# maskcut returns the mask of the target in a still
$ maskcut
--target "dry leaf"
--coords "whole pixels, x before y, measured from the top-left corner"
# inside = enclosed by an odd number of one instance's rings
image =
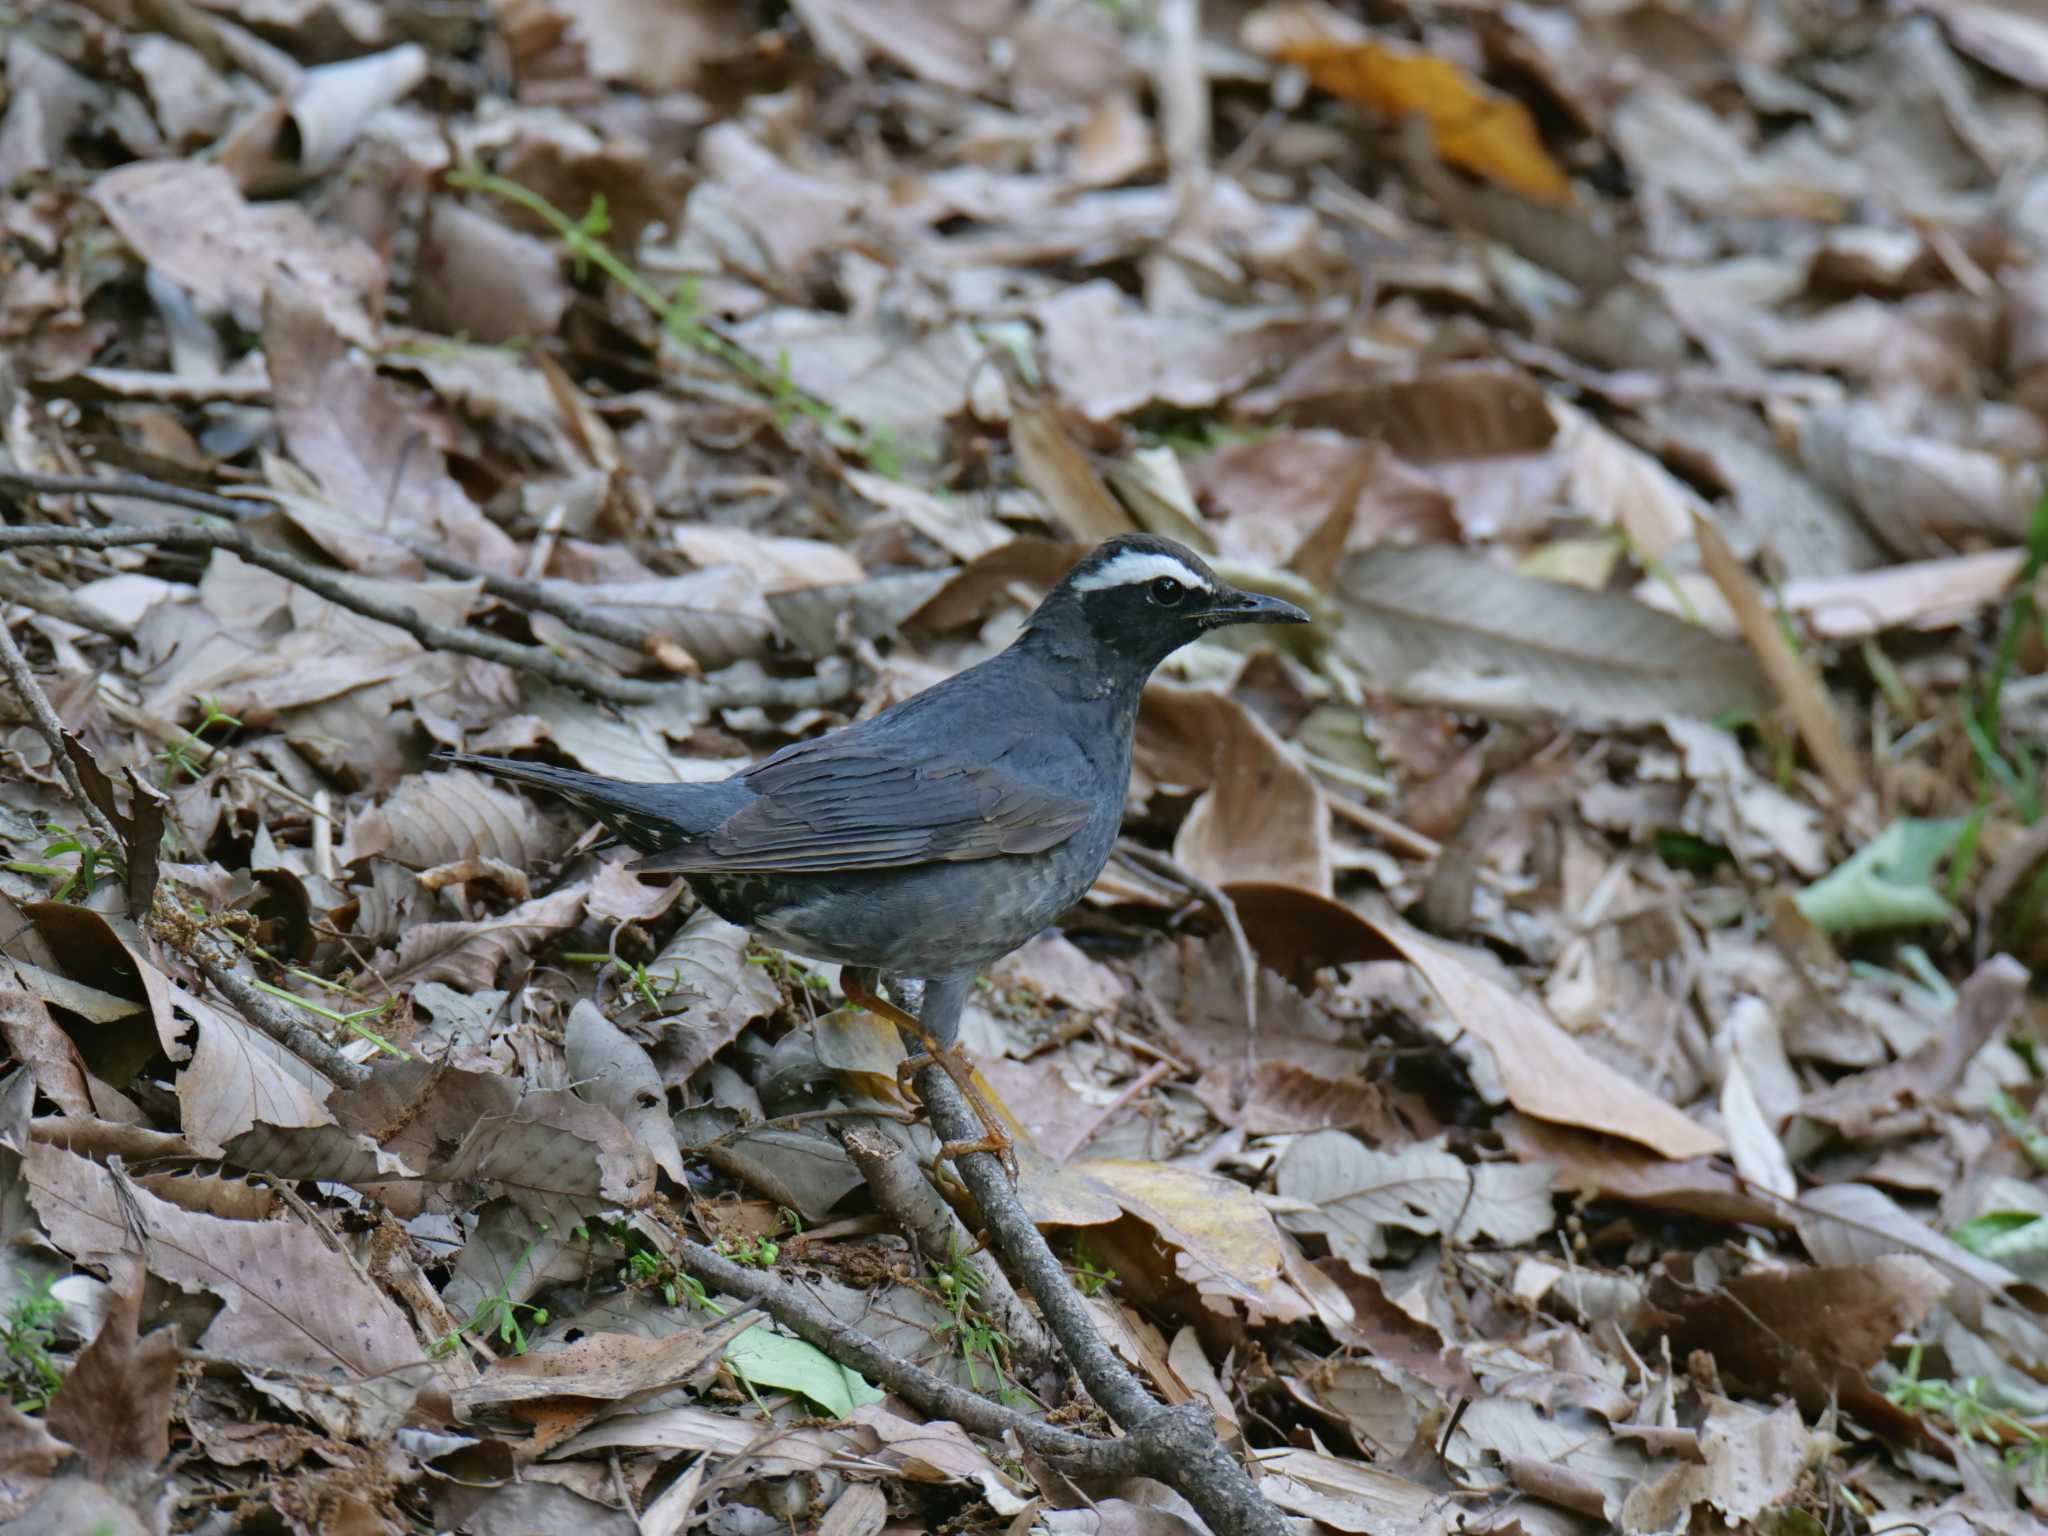
[[[1734,612],[1743,636],[1788,711],[1839,805],[1847,806],[1861,790],[1865,777],[1858,757],[1845,739],[1818,672],[1809,660],[1794,652],[1757,585],[1710,519],[1696,516],[1695,531],[1702,562]]]
[[[473,992],[489,989],[502,966],[575,926],[582,914],[585,891],[573,886],[526,902],[497,917],[470,922],[452,921],[420,924],[405,932],[395,949],[379,953],[372,967],[392,985],[440,980]]]
[[[114,1176],[84,1158],[38,1143],[22,1154],[31,1200],[56,1244],[79,1258],[122,1254],[132,1248],[131,1211],[147,1233],[150,1270],[185,1288],[208,1290],[224,1303],[197,1346],[204,1350],[316,1376],[338,1369],[346,1380],[361,1380],[420,1360],[423,1349],[401,1312],[321,1237],[297,1221],[245,1223],[195,1214],[134,1188],[117,1193]]]
[[[1255,714],[1226,694],[1156,684],[1146,688],[1134,759],[1155,782],[1203,790],[1175,835],[1174,857],[1185,869],[1211,883],[1262,882],[1298,887],[1327,897],[1333,889],[1328,810],[1316,781]]]
[[[1428,122],[1441,157],[1535,200],[1563,204],[1571,195],[1566,175],[1548,153],[1526,108],[1474,79],[1452,60],[1378,37],[1322,5],[1294,3],[1265,8],[1245,20],[1242,36],[1246,46],[1303,69],[1314,84],[1397,123],[1414,114]]]
[[[171,1412],[181,1352],[175,1327],[159,1328],[142,1337],[138,1330],[145,1273],[141,1261],[130,1256],[115,1264],[99,1331],[80,1353],[44,1413],[51,1430],[81,1453],[89,1477],[118,1489],[140,1494],[169,1454]]]
[[[1510,1245],[1527,1243],[1551,1228],[1555,1218],[1550,1193],[1553,1171],[1548,1164],[1467,1163],[1443,1149],[1441,1139],[1386,1152],[1371,1150],[1346,1133],[1333,1131],[1310,1134],[1290,1144],[1275,1173],[1277,1193],[1313,1208],[1289,1216],[1289,1226],[1325,1233],[1335,1253],[1366,1274],[1387,1251],[1382,1229],[1391,1226],[1467,1244],[1480,1238]]]
[[[226,170],[194,161],[135,162],[104,173],[93,183],[92,197],[124,240],[152,267],[207,300],[231,310],[245,331],[259,331],[272,273],[286,270],[337,333],[354,344],[372,346],[377,339],[366,307],[384,284],[382,265],[370,250],[350,236],[318,227],[300,206],[292,203],[246,204]]]
[[[1520,577],[1480,557],[1446,546],[1388,547],[1351,555],[1339,571],[1338,590],[1345,604],[1339,647],[1373,685],[1404,702],[1440,704],[1510,719],[1551,711],[1578,723],[1645,723],[1673,713],[1710,717],[1760,708],[1769,698],[1763,678],[1741,647],[1621,596]]]
[[[678,1186],[687,1183],[661,1079],[647,1051],[615,1026],[595,1003],[584,998],[573,1007],[563,1036],[570,1075],[581,1095],[613,1112],[636,1142],[646,1149],[655,1162]]]
[[[27,1068],[39,1091],[67,1115],[91,1115],[93,1108],[83,1061],[69,1036],[57,1025],[41,998],[28,991],[0,991],[0,1037],[15,1060]],[[0,959],[0,974],[12,967]]]
[[[1588,1054],[1535,1003],[1507,990],[1416,930],[1392,920],[1372,920],[1370,925],[1398,948],[1441,997],[1456,1024],[1488,1045],[1497,1063],[1507,1101],[1534,1118],[1611,1134],[1649,1147],[1673,1159],[1725,1151],[1723,1139]]]

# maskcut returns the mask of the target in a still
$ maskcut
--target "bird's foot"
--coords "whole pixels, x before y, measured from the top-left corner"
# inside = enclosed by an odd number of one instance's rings
[[[906,1098],[916,1099],[913,1079],[923,1067],[936,1063],[948,1074],[981,1121],[985,1135],[975,1140],[943,1143],[939,1156],[948,1161],[970,1153],[985,1152],[996,1155],[1014,1184],[1019,1175],[1013,1139],[974,1082],[971,1068],[958,1047],[944,1045],[915,1017],[878,994],[879,977],[872,971],[850,967],[841,970],[841,988],[849,1001],[891,1023],[918,1041],[923,1052],[896,1065],[897,1086]]]
[[[972,1070],[957,1047],[939,1047],[933,1039],[919,1031],[924,1051],[897,1064],[898,1085],[910,1096],[915,1096],[914,1077],[925,1067],[936,1063],[952,1079],[983,1125],[984,1135],[972,1140],[944,1142],[939,1149],[939,1158],[951,1161],[972,1153],[993,1153],[1014,1184],[1020,1175],[1012,1137],[973,1081]]]

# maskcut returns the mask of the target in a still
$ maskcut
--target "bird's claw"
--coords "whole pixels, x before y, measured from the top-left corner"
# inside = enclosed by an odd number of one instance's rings
[[[977,1139],[943,1142],[938,1153],[940,1160],[951,1161],[976,1152],[994,1154],[1013,1184],[1021,1176],[1012,1138],[972,1080],[971,1069],[960,1059],[957,1049],[929,1049],[904,1060],[895,1068],[899,1089],[908,1098],[921,1102],[913,1079],[928,1065],[939,1065],[955,1083],[981,1122],[985,1133]]]

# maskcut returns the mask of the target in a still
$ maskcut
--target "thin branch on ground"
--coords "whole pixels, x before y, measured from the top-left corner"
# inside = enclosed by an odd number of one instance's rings
[[[370,1068],[347,1057],[279,1002],[268,995],[221,954],[209,954],[201,950],[191,955],[209,982],[228,999],[247,1022],[341,1088],[358,1087],[370,1077]]]
[[[0,621],[0,665],[28,713],[31,723],[48,746],[67,793],[90,825],[95,835],[109,850],[125,850],[124,840],[110,818],[89,797],[67,747],[65,728],[5,623]]]
[[[387,534],[392,543],[414,555],[426,568],[453,579],[478,581],[487,594],[525,610],[547,613],[582,633],[650,656],[661,642],[674,639],[662,630],[589,607],[573,595],[549,586],[546,582],[498,574],[421,543]],[[171,505],[240,522],[263,512],[270,503],[258,498],[230,498],[135,476],[109,480],[77,476],[38,475],[0,468],[0,485],[35,493],[113,495]]]
[[[1026,1448],[1052,1461],[1068,1476],[1113,1479],[1144,1475],[1171,1481],[1158,1470],[1205,1415],[1192,1405],[1160,1411],[1140,1434],[1118,1439],[1095,1439],[1051,1426],[950,1383],[883,1347],[774,1274],[738,1264],[700,1244],[676,1236],[673,1262],[709,1288],[757,1305],[783,1327],[935,1419],[952,1419],[970,1432],[999,1439],[1012,1436]],[[1284,1525],[1236,1528],[1284,1535]],[[1218,1536],[1232,1536],[1221,1525]]]
[[[1219,1440],[1207,1411],[1185,1416],[1154,1399],[1100,1335],[1080,1294],[1075,1290],[995,1157],[984,1152],[960,1156],[958,1168],[977,1204],[991,1247],[1039,1308],[1090,1396],[1126,1434],[1155,1447],[1141,1470],[1184,1496],[1217,1536],[1285,1536],[1288,1526],[1278,1510],[1263,1497],[1248,1472]],[[934,1063],[919,1073],[916,1088],[942,1141],[973,1141],[983,1133],[980,1122],[943,1068]]]
[[[812,675],[785,679],[770,677],[756,669],[736,667],[700,681],[689,679],[655,682],[610,677],[552,651],[425,619],[413,606],[357,589],[348,579],[262,543],[242,526],[196,523],[175,527],[83,529],[58,525],[35,525],[0,528],[0,548],[57,547],[99,549],[148,544],[182,550],[225,550],[345,608],[405,631],[429,649],[465,654],[520,670],[604,701],[624,705],[679,700],[703,710],[751,705],[799,708],[816,706],[842,698],[851,686],[851,670],[831,658]],[[24,485],[36,477],[0,472],[0,484]]]
[[[1055,1340],[1016,1292],[998,1264],[983,1250],[938,1193],[909,1149],[881,1130],[853,1126],[841,1139],[880,1209],[894,1219],[927,1260],[939,1265],[957,1260],[972,1268],[979,1277],[977,1304],[988,1320],[1005,1334],[1011,1355],[1027,1376],[1064,1378],[1064,1367]]]

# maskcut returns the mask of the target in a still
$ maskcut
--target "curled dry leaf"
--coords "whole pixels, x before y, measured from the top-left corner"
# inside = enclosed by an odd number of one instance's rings
[[[229,170],[244,191],[256,196],[288,190],[337,165],[376,113],[406,97],[428,77],[429,57],[424,48],[410,42],[389,50],[305,70],[290,90],[244,120],[214,151],[214,161]]]
[[[1315,780],[1252,711],[1225,694],[1155,685],[1146,689],[1134,759],[1156,783],[1204,790],[1184,820],[1174,843],[1174,856],[1187,870],[1216,885],[1248,881],[1294,886],[1328,896],[1333,886],[1327,805]]]
[[[569,1072],[581,1095],[609,1109],[658,1166],[679,1186],[686,1182],[679,1149],[661,1078],[646,1050],[615,1026],[593,1001],[582,999],[573,1006],[563,1037]]]
[[[586,892],[580,887],[573,887],[530,900],[496,917],[473,921],[451,921],[420,924],[405,932],[394,949],[380,952],[372,967],[392,985],[439,980],[472,991],[489,989],[504,963],[522,956],[576,925],[581,916]]]
[[[569,835],[544,817],[538,802],[464,768],[407,777],[389,797],[351,818],[337,856],[343,864],[384,857],[411,870],[423,870],[471,859],[487,859],[520,871],[551,864],[569,843]]]

